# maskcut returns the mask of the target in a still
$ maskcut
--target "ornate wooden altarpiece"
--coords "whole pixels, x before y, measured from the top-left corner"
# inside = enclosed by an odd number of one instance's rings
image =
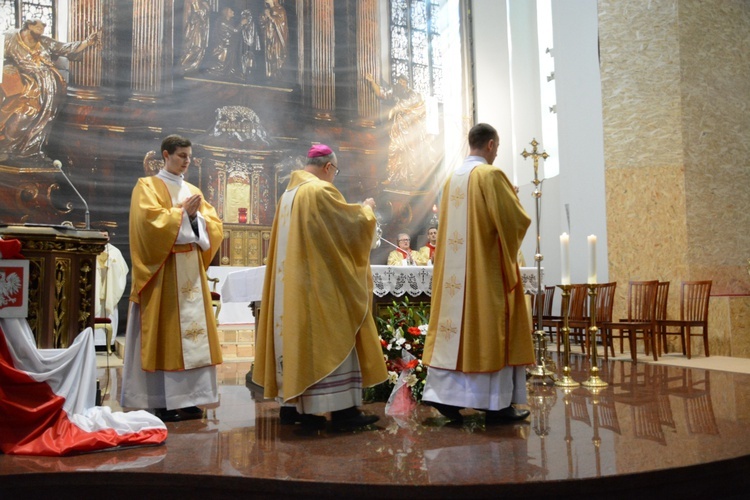
[[[103,251],[108,240],[107,234],[97,230],[80,230],[66,226],[36,225],[7,225],[0,227],[0,235],[5,239],[19,239],[22,244],[22,254],[30,261],[29,278],[29,306],[27,319],[36,339],[38,348],[67,348],[84,328],[94,327],[96,256]]]

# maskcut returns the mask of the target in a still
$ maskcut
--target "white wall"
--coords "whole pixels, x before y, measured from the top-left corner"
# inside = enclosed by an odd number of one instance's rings
[[[542,183],[541,238],[542,265],[545,269],[545,285],[558,284],[560,279],[559,235],[564,231],[571,234],[571,277],[574,282],[585,282],[587,278],[587,235],[594,234],[598,236],[597,259],[598,282],[608,282],[601,94],[597,47],[598,18],[596,0],[552,0],[553,46],[557,103],[558,138],[547,138],[559,148],[559,176],[548,178]],[[495,163],[520,185],[520,200],[533,220],[522,247],[528,265],[534,265],[536,218],[532,194],[533,165],[531,159],[524,161],[520,154],[534,137],[544,147],[545,139],[542,128],[542,114],[550,111],[542,108],[537,95],[546,75],[539,75],[539,60],[547,47],[537,47],[536,26],[536,0],[511,0],[509,14],[506,2],[494,0],[472,0],[472,17],[475,57],[476,121],[491,123],[500,133],[501,150]],[[570,213],[570,228],[566,216],[566,204]],[[545,178],[541,168],[540,177]]]

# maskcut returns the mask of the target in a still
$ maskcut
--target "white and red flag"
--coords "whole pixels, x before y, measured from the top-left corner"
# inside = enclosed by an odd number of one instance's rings
[[[90,327],[78,335],[72,345],[65,349],[37,349],[31,330],[24,318],[0,318],[0,451],[6,454],[58,456],[136,445],[158,445],[167,439],[167,429],[162,421],[147,411],[113,412],[109,407],[95,406],[96,370],[94,339]]]

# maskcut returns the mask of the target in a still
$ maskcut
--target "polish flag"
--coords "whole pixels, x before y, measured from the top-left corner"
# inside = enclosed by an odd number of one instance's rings
[[[94,340],[91,328],[84,330],[68,349],[37,349],[31,330],[25,319],[13,318],[0,318],[0,451],[6,454],[58,456],[137,445],[159,445],[167,439],[167,429],[162,421],[146,411],[112,412],[110,407],[95,407],[96,367]]]

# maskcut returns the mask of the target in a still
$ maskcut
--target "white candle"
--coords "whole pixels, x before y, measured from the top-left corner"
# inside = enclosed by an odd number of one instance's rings
[[[594,235],[589,235],[588,238],[589,262],[588,271],[588,284],[597,284],[596,256],[596,245],[597,237]]]
[[[565,232],[560,235],[561,255],[561,285],[567,285],[571,284],[570,273],[569,250],[569,235]]]

